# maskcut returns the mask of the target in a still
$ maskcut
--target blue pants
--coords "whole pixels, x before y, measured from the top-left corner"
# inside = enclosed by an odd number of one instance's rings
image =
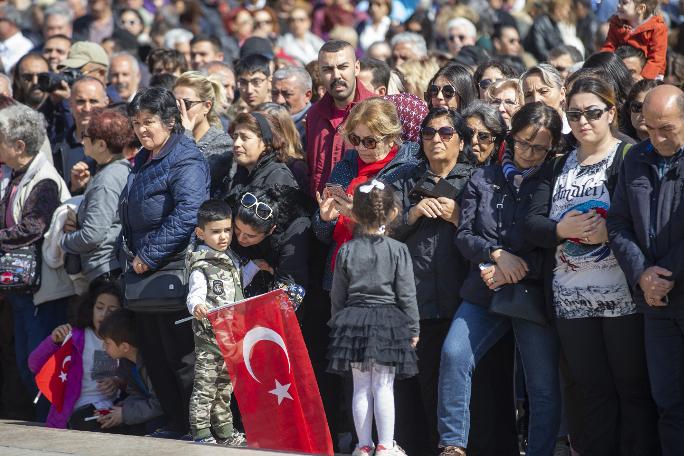
[[[559,343],[553,327],[545,327],[520,319],[513,319],[490,314],[486,308],[463,301],[456,313],[442,350],[439,385],[438,425],[441,445],[466,447],[470,424],[469,407],[473,369],[487,351],[512,327],[521,356],[530,403],[529,445],[526,453],[531,456],[552,455],[555,446],[560,420],[561,403],[558,370]]]
[[[660,318],[646,314],[644,318],[646,355],[652,392],[659,414],[658,428],[662,449],[663,456],[684,455],[684,318]]]

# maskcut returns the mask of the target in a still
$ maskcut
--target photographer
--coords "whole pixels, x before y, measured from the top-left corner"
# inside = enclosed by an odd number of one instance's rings
[[[49,94],[39,87],[39,78],[41,74],[47,74],[49,67],[48,63],[44,57],[36,53],[28,53],[19,60],[12,73],[13,86],[13,95],[16,100],[34,109],[39,109],[43,106]]]

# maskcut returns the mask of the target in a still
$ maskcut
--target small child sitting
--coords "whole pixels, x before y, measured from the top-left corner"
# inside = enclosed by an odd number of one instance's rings
[[[610,19],[607,37],[601,51],[613,52],[620,46],[629,45],[644,52],[646,59],[646,63],[641,70],[641,77],[648,79],[662,79],[665,73],[667,59],[668,33],[668,28],[661,16],[655,14],[659,0],[619,0],[617,14]]]
[[[210,309],[243,299],[242,285],[238,261],[229,248],[232,236],[232,213],[229,205],[222,200],[211,199],[204,202],[198,210],[198,225],[195,231],[196,237],[203,242],[191,251],[186,259],[186,267],[189,273],[187,304],[188,310],[195,318],[192,322],[194,335],[196,360],[194,385],[189,406],[190,426],[193,439],[200,443],[215,443],[231,445],[242,445],[245,439],[238,433],[234,431],[230,403],[232,387],[224,359],[221,353],[211,324],[206,317]]]
[[[121,309],[112,313],[101,323],[99,333],[104,342],[104,348],[108,355],[119,362],[118,376],[126,382],[126,398],[116,403],[109,414],[99,416],[97,420],[102,429],[112,429],[116,432],[118,427],[127,426],[126,434],[130,433],[143,435],[153,430],[156,426],[152,425],[151,421],[163,415],[163,411],[159,401],[155,395],[152,385],[138,350],[136,341],[133,312],[125,309]]]

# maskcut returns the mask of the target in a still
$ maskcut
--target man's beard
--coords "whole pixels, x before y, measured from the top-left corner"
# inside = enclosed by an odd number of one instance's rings
[[[41,105],[46,98],[48,94],[39,90],[35,90],[35,85],[29,89],[24,97],[23,102],[30,107],[34,109]]]

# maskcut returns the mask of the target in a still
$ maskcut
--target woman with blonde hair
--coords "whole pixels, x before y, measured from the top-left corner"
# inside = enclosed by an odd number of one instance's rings
[[[494,82],[488,87],[485,93],[485,101],[494,106],[498,110],[505,122],[508,130],[510,130],[512,117],[520,108],[524,104],[523,94],[520,88],[520,81],[516,78],[511,78]]]
[[[404,77],[405,87],[405,91],[413,94],[422,99],[427,89],[431,78],[440,68],[435,58],[431,57],[427,57],[416,60],[409,60],[398,66],[398,69]]]
[[[210,165],[211,181],[210,191],[213,196],[217,191],[226,177],[231,178],[235,172],[233,168],[233,142],[230,136],[223,131],[219,115],[217,111],[220,107],[220,100],[224,100],[224,89],[218,77],[213,75],[207,77],[196,71],[189,71],[184,73],[176,80],[173,90],[180,111],[182,124],[188,137],[192,137]]]

